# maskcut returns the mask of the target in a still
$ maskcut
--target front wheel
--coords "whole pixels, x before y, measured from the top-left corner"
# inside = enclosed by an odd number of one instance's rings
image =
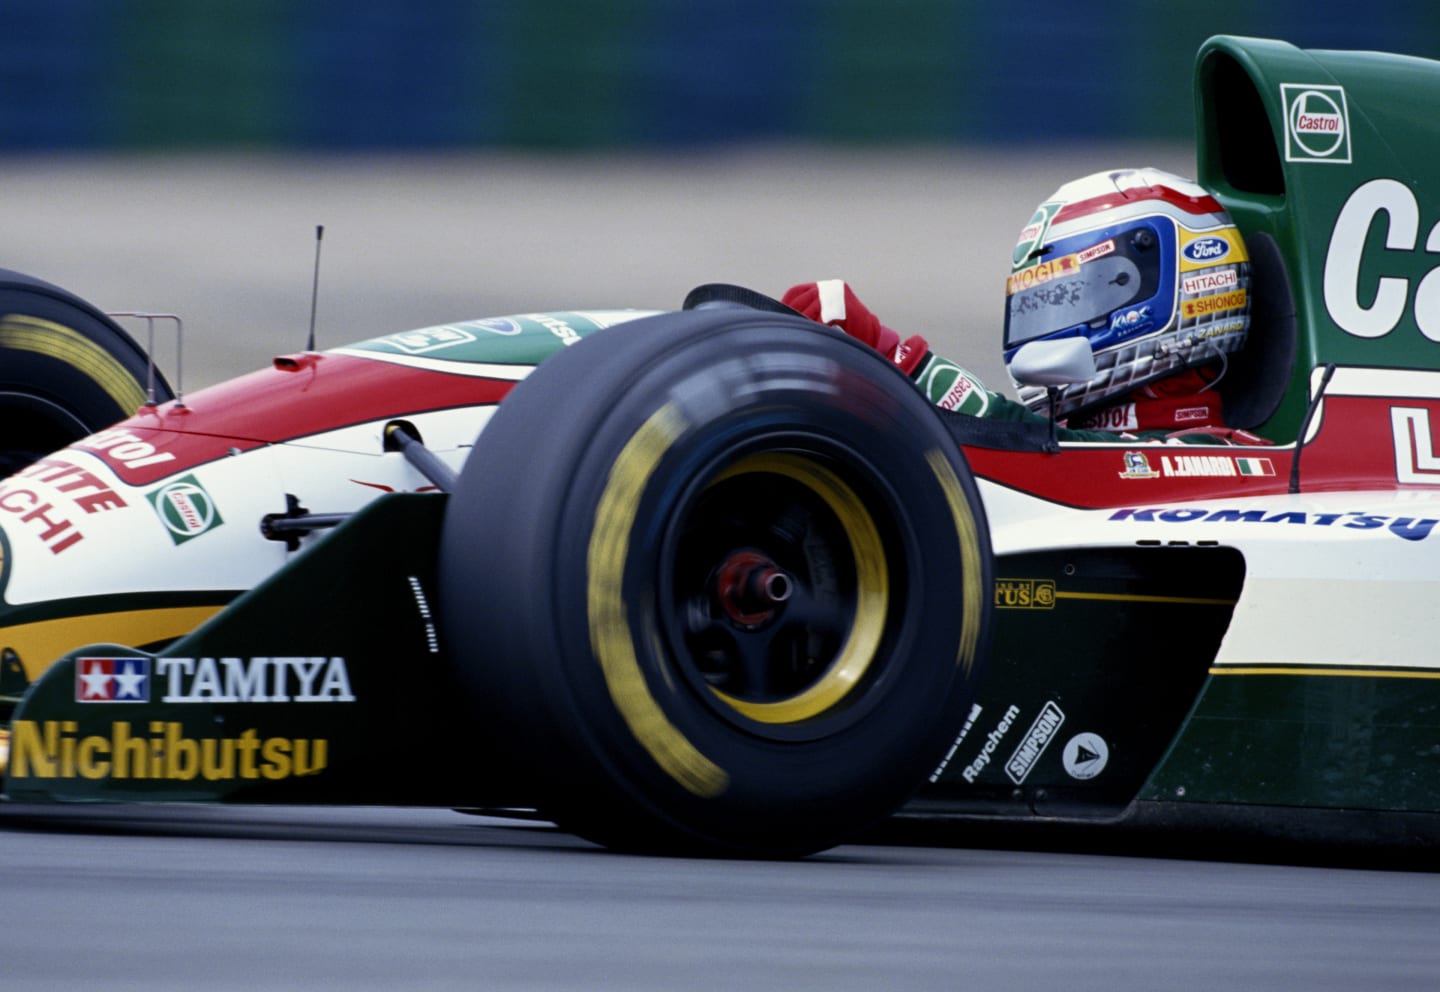
[[[168,387],[158,374],[151,375],[145,354],[128,334],[99,310],[63,289],[27,275],[0,268],[0,478],[8,475],[36,459],[134,414],[147,398],[147,382],[153,382],[157,401],[172,398]]]
[[[763,856],[804,854],[849,838],[902,804],[939,762],[958,729],[980,673],[988,617],[990,554],[980,500],[961,453],[913,385],[870,350],[804,319],[729,310],[661,315],[596,334],[547,361],[508,397],[482,433],[449,502],[440,552],[441,622],[476,712],[530,785],[540,810],[581,835],[624,849]]]

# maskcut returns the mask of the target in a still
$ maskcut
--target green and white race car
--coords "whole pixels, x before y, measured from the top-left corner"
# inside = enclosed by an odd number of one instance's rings
[[[1377,53],[1303,51],[1280,42],[1217,36],[1197,56],[1198,178],[1241,228],[1251,265],[1250,338],[1223,383],[1228,420],[1274,442],[1256,447],[1053,441],[1044,426],[1000,424],[936,409],[893,365],[858,343],[742,289],[704,286],[678,311],[549,311],[459,322],[276,359],[270,367],[178,399],[117,322],[68,292],[12,272],[0,280],[0,769],[9,801],[399,804],[534,812],[613,848],[733,855],[797,856],[850,838],[890,815],[1127,823],[1265,823],[1280,834],[1328,826],[1359,840],[1433,842],[1440,836],[1440,458],[1431,424],[1440,416],[1440,63]],[[1070,369],[1038,362],[1031,385],[1062,385]]]

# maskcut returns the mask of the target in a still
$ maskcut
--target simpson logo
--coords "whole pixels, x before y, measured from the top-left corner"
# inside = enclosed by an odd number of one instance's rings
[[[1350,130],[1345,92],[1343,86],[1281,83],[1280,88],[1286,116],[1286,160],[1292,162],[1314,162],[1351,163]]]
[[[994,604],[997,609],[1036,609],[1049,610],[1054,608],[1056,600],[1056,583],[1052,580],[1018,579],[995,579]]]
[[[1064,720],[1064,714],[1054,702],[1048,700],[1004,768],[1007,775],[1016,785],[1021,785],[1046,749]]]
[[[188,475],[150,493],[146,496],[175,545],[183,544],[224,524],[213,499],[193,475]]]
[[[1216,272],[1209,272],[1190,276],[1183,279],[1181,284],[1183,292],[1187,295],[1195,295],[1231,289],[1238,285],[1238,274],[1233,268]]]
[[[82,703],[145,703],[149,701],[150,659],[143,657],[100,658],[83,656],[75,661],[75,700]]]
[[[1077,253],[1077,260],[1083,265],[1083,264],[1114,252],[1114,242],[1112,238]]]
[[[456,325],[445,325],[390,335],[382,340],[406,354],[423,354],[473,342],[477,340],[476,336],[464,327]]]
[[[211,781],[250,780],[277,780],[320,773],[327,767],[329,741],[324,739],[261,738],[256,729],[247,729],[232,738],[186,737],[181,722],[150,721],[146,725],[117,720],[105,734],[80,736],[76,720],[16,721],[12,727],[10,775],[17,779],[202,780]]]

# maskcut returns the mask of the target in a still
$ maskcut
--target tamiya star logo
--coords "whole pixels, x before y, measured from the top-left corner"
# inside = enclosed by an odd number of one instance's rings
[[[113,658],[83,657],[76,660],[76,701],[83,703],[145,703],[149,701],[150,659],[141,657]]]

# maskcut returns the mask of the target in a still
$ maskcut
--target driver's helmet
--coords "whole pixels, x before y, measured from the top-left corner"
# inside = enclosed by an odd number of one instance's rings
[[[1068,417],[1091,410],[1150,381],[1187,368],[1211,363],[1244,346],[1249,327],[1250,267],[1242,236],[1220,204],[1202,186],[1160,170],[1150,168],[1101,172],[1065,184],[1037,208],[1015,246],[1007,288],[1004,340],[1006,368],[1018,349],[1029,341],[1080,336],[1089,339],[1098,373],[1087,382],[1069,386],[1060,397],[1057,412]],[[1020,400],[1033,410],[1046,410],[1045,388],[1016,385]]]

